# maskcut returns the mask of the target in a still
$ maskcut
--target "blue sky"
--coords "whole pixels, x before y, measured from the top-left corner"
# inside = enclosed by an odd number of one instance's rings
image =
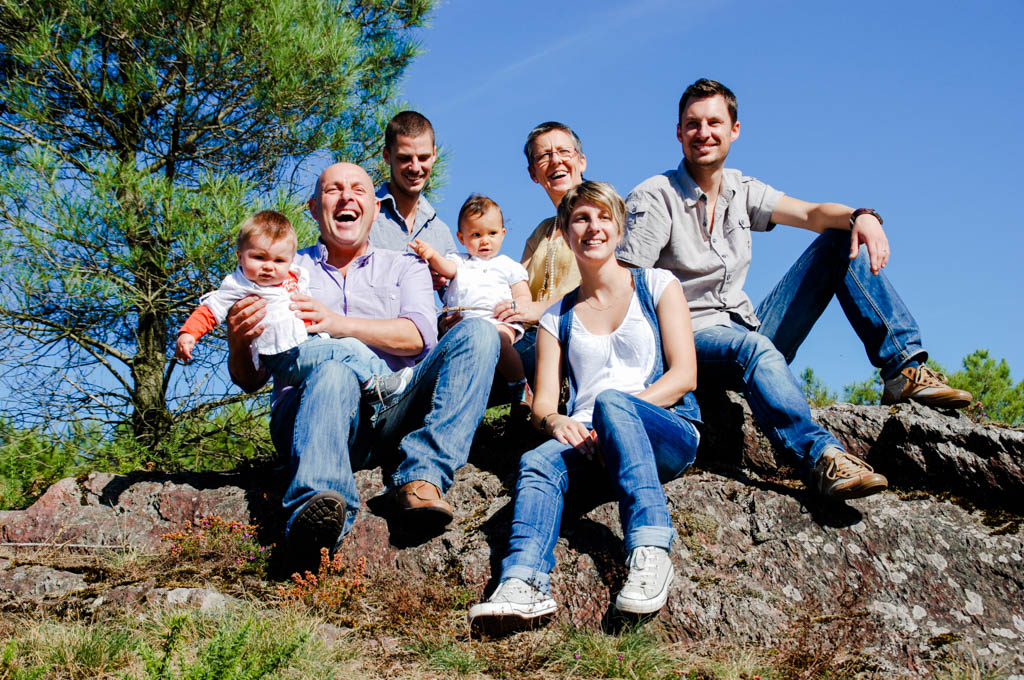
[[[433,204],[452,228],[462,200],[472,192],[487,193],[502,205],[509,233],[502,251],[517,259],[530,230],[554,211],[544,192],[528,178],[522,148],[527,132],[538,122],[554,119],[569,123],[581,136],[588,161],[587,178],[611,182],[623,195],[646,177],[676,166],[681,156],[674,129],[678,99],[685,86],[700,77],[718,78],[738,94],[741,136],[733,146],[729,164],[797,198],[876,208],[883,216],[894,254],[887,272],[922,327],[925,346],[939,362],[954,370],[962,357],[980,346],[1009,361],[1016,380],[1024,375],[1020,290],[1024,281],[1024,239],[1019,212],[1018,167],[1024,153],[1024,136],[1018,123],[1024,103],[1023,2],[689,2],[682,0],[493,3],[470,0],[442,0],[428,28],[417,33],[425,53],[408,70],[403,91],[408,104],[431,118],[447,158],[447,180]],[[861,346],[834,302],[798,354],[793,369],[811,366],[834,389],[872,372]],[[781,226],[771,233],[754,235],[754,259],[746,289],[756,304],[807,245],[812,234]]]

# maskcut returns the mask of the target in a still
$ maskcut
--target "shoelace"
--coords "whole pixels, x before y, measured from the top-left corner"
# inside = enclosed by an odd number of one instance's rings
[[[643,548],[638,548],[637,556],[630,567],[626,582],[623,589],[627,588],[631,585],[638,586],[642,589],[656,577],[657,560],[654,554]]]
[[[501,601],[520,603],[530,603],[537,602],[543,599],[543,595],[539,591],[520,579],[510,579],[502,584],[496,595],[500,595]],[[496,600],[499,598],[492,598]]]
[[[922,364],[917,367],[917,371],[912,380],[922,386],[937,387],[944,387],[948,385],[948,381],[945,375],[932,369],[927,366]]]
[[[847,453],[843,453],[832,456],[825,472],[826,478],[830,480],[843,479],[851,479],[866,473],[873,473],[873,468],[865,462],[858,458]]]

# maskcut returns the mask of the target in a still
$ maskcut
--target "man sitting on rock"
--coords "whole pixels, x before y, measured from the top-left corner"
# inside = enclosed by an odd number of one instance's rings
[[[725,85],[703,78],[687,88],[680,99],[677,132],[684,158],[679,167],[648,179],[635,188],[627,200],[627,229],[617,257],[633,266],[666,268],[677,274],[691,309],[701,383],[716,377],[741,385],[756,420],[774,443],[792,452],[803,468],[813,489],[829,497],[852,498],[867,496],[887,488],[887,480],[844,449],[836,438],[812,420],[808,403],[787,364],[834,295],[885,381],[882,404],[911,400],[938,407],[962,407],[971,403],[971,394],[948,386],[942,376],[928,369],[917,324],[882,271],[889,259],[889,247],[879,214],[874,209],[855,209],[835,203],[810,203],[795,199],[761,182],[724,167],[730,146],[739,136],[736,98]],[[778,224],[800,227],[820,234],[755,311],[743,287],[751,259],[750,231],[768,231]]]
[[[282,501],[287,512],[286,536],[300,561],[309,562],[324,547],[334,550],[351,527],[360,502],[352,471],[383,465],[385,480],[396,504],[409,524],[428,532],[448,525],[454,513],[443,497],[457,469],[466,463],[475,430],[482,418],[498,356],[498,337],[493,325],[482,319],[466,319],[437,342],[431,278],[427,265],[415,255],[370,247],[368,236],[380,206],[368,174],[358,165],[339,163],[327,167],[320,176],[308,207],[321,232],[317,244],[299,251],[294,262],[311,271],[310,294],[292,297],[298,317],[310,321],[310,333],[327,332],[333,337],[354,337],[370,347],[394,369],[415,365],[409,385],[402,391],[374,404],[361,399],[360,382],[345,364],[330,361],[319,364],[297,388],[275,386],[270,428],[277,451],[290,460],[291,481]],[[262,331],[265,302],[252,295],[237,303],[228,317],[229,366],[234,382],[251,392],[266,382],[267,374],[254,368],[248,346]]]

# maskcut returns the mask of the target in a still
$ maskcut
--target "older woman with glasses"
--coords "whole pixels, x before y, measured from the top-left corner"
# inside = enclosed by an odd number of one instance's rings
[[[536,325],[547,308],[577,286],[581,280],[575,258],[555,224],[555,216],[542,221],[526,241],[521,261],[528,274],[528,281],[533,302],[527,303],[508,301],[499,304],[495,310],[495,316],[504,322],[525,324],[528,329],[523,337],[515,346],[521,358],[527,378],[533,382],[535,365]],[[555,209],[567,191],[583,182],[582,174],[586,167],[586,160],[579,137],[567,125],[552,121],[537,125],[528,135],[524,148],[529,176],[545,190]],[[514,417],[525,419],[529,409],[529,389],[520,394],[512,394]]]
[[[541,315],[537,344],[537,382],[532,411],[533,424],[553,438],[523,456],[517,481],[510,547],[503,561],[499,585],[487,601],[474,606],[469,613],[471,628],[499,630],[531,623],[556,611],[550,583],[565,494],[603,474],[617,497],[627,555],[628,577],[614,604],[621,611],[636,614],[652,613],[663,607],[674,572],[669,554],[674,532],[661,482],[679,476],[694,460],[698,439],[699,410],[691,393],[696,383],[696,362],[688,306],[677,281],[670,272],[654,269],[628,269],[617,262],[614,251],[622,235],[625,215],[624,202],[608,183],[586,182],[567,189],[558,206],[559,232],[577,261],[581,284]],[[567,415],[557,413],[561,376],[566,375],[571,386]]]

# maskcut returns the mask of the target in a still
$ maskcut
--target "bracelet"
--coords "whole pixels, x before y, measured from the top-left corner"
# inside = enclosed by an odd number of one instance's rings
[[[882,216],[875,210],[871,208],[859,208],[854,210],[850,217],[850,229],[852,230],[855,222],[858,217],[865,214],[873,215],[878,221],[880,225],[883,224]]]
[[[557,411],[548,414],[543,417],[540,422],[539,431],[543,433],[547,433],[546,432],[547,419],[552,415],[558,415]]]

